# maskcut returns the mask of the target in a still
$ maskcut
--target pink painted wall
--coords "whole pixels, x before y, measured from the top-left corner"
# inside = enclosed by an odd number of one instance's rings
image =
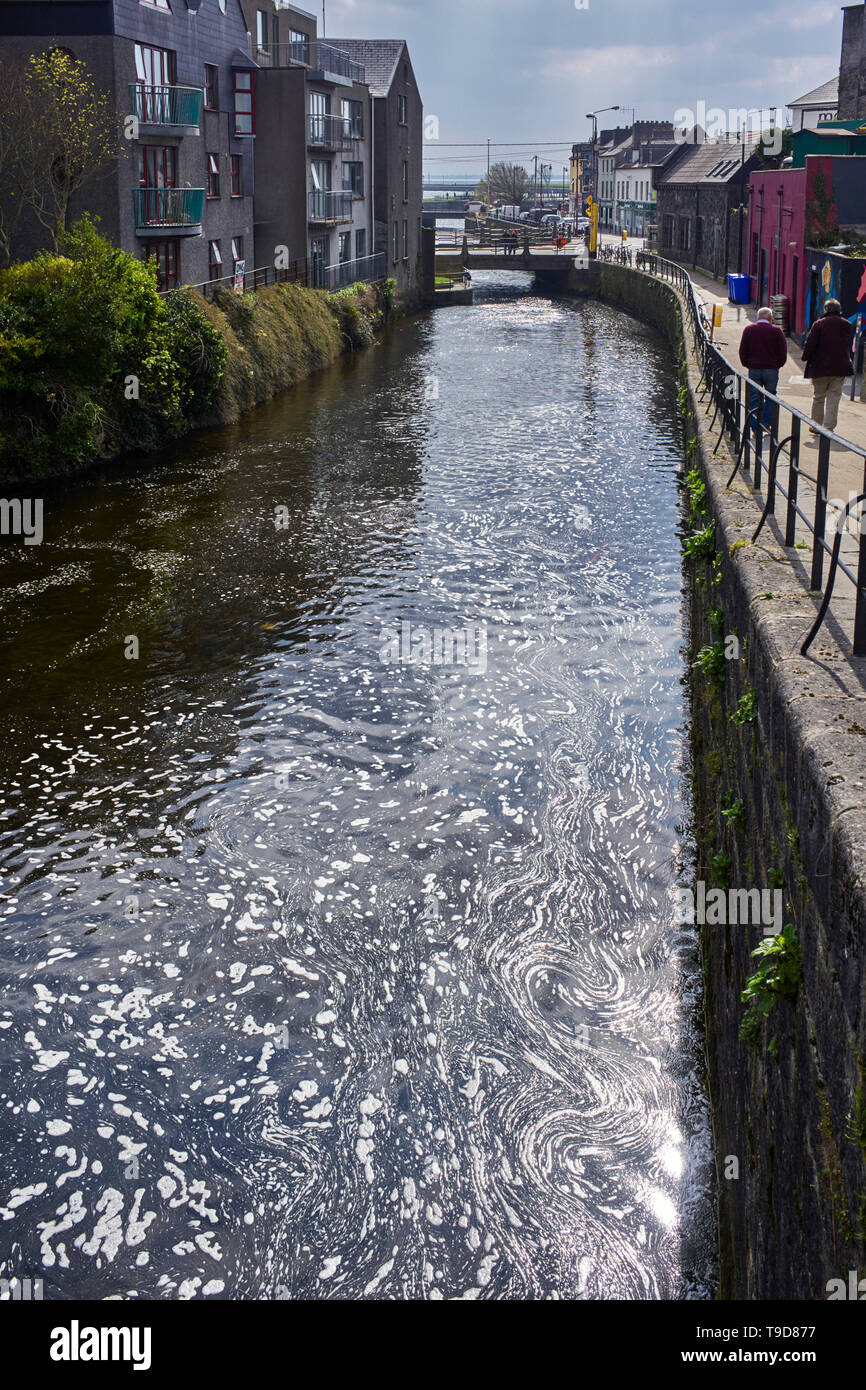
[[[811,168],[755,171],[750,177],[748,233],[745,267],[751,278],[751,300],[758,305],[768,305],[770,296],[776,293],[787,294],[791,308],[789,331],[802,335],[806,284],[805,229],[805,209],[807,198],[807,178],[810,186],[814,175]],[[780,226],[780,190],[781,194],[781,231],[778,250],[776,241]],[[818,162],[810,159],[808,165]]]

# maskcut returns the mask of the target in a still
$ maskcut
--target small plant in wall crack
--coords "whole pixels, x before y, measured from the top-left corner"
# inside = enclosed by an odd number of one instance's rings
[[[733,799],[732,794],[728,794],[727,805],[723,808],[721,813],[730,826],[741,833],[745,830],[746,813],[744,804],[741,798]]]
[[[729,715],[730,721],[736,725],[741,727],[748,723],[754,723],[757,716],[757,698],[754,690],[748,689],[740,698],[736,707]]]
[[[730,856],[720,849],[710,860],[710,870],[715,885],[726,890],[730,887],[731,861]]]
[[[690,559],[698,559],[713,560],[716,554],[714,525],[710,523],[706,528],[690,536],[685,540],[684,547],[685,555]]]
[[[757,1045],[761,1035],[763,1022],[771,1013],[779,999],[793,1000],[797,995],[802,979],[802,957],[799,937],[793,924],[788,923],[781,932],[762,941],[750,956],[759,962],[757,969],[747,982],[740,999],[747,1007],[740,1029],[740,1038],[751,1045]]]
[[[694,668],[700,668],[703,674],[719,688],[724,687],[725,675],[725,644],[719,640],[711,645],[705,645],[698,651],[696,660],[693,664]]]
[[[862,1082],[855,1089],[854,1102],[846,1124],[846,1137],[851,1143],[860,1148],[865,1160],[866,1158],[866,1101]]]

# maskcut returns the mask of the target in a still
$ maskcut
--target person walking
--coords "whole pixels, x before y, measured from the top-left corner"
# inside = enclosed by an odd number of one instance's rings
[[[805,376],[812,382],[813,392],[811,416],[817,425],[822,425],[831,433],[835,431],[845,378],[853,373],[854,367],[851,350],[854,333],[853,325],[842,314],[841,305],[838,300],[832,298],[825,301],[823,315],[812,324],[803,348],[802,357],[806,363]],[[817,436],[817,431],[810,427],[810,433]]]
[[[780,369],[787,360],[788,353],[786,337],[781,328],[772,323],[772,312],[768,307],[762,307],[758,311],[756,322],[748,324],[741,337],[739,348],[740,363],[748,370],[749,380],[776,396]],[[758,413],[760,392],[752,387],[749,393],[749,414],[751,426],[758,434]],[[764,429],[769,430],[772,422],[772,402],[764,396],[761,423]]]

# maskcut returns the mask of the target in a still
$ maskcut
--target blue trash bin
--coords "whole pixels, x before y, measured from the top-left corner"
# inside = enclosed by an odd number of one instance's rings
[[[727,277],[730,301],[737,304],[748,304],[750,300],[750,277],[745,274],[738,274],[728,273]]]

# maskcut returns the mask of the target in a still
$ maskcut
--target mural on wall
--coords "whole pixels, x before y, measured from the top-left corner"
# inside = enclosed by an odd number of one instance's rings
[[[861,300],[866,299],[866,265],[863,260],[834,253],[816,250],[807,252],[804,322],[806,329],[822,315],[824,302],[829,298],[836,298],[841,302],[843,314],[855,321],[862,308]]]

